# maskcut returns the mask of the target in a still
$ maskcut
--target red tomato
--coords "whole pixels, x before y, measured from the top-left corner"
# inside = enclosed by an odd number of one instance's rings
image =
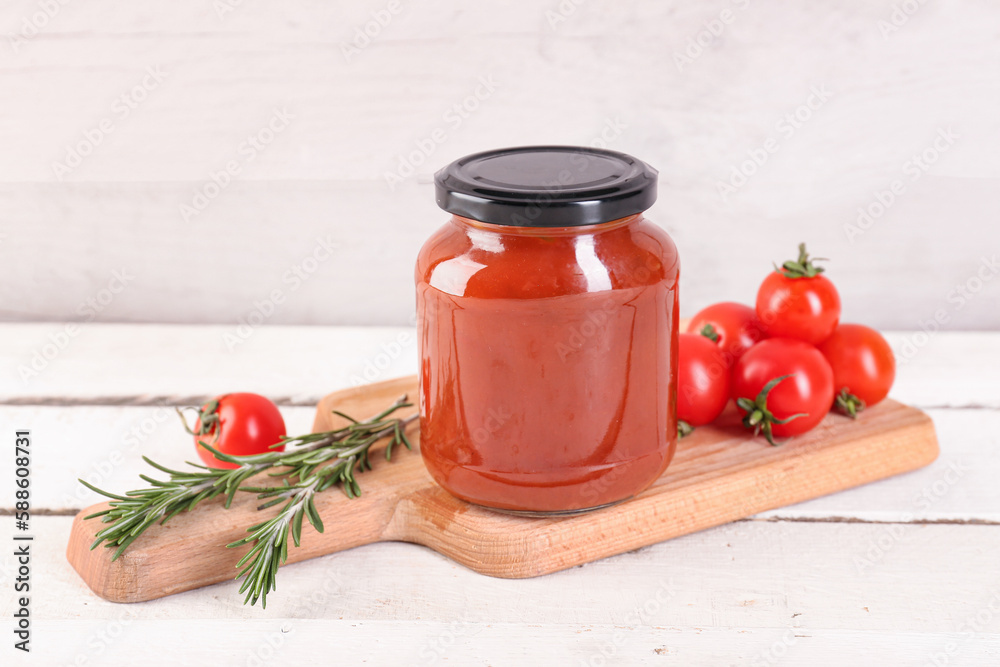
[[[819,348],[832,367],[834,375],[834,388],[838,393],[836,401],[838,408],[852,417],[866,406],[875,405],[886,397],[893,383],[895,375],[895,359],[890,346],[877,330],[858,324],[841,324]]]
[[[800,244],[799,260],[786,262],[781,268],[768,275],[760,286],[756,301],[756,313],[768,336],[794,338],[817,345],[832,334],[838,323],[841,311],[839,294],[831,281],[821,275],[823,268],[813,265],[805,248],[805,244]]]
[[[275,404],[264,396],[252,393],[232,393],[220,396],[205,404],[199,411],[195,428],[192,432],[199,456],[210,467],[236,469],[238,464],[220,460],[199,443],[203,442],[224,454],[236,456],[244,456],[274,451],[284,451],[284,445],[271,448],[286,435],[286,427],[280,412]]]
[[[747,350],[766,336],[753,308],[743,304],[732,302],[721,302],[709,306],[698,312],[688,324],[687,331],[712,337],[712,333],[716,336],[715,341],[722,350],[729,366],[733,365]]]
[[[813,346],[800,340],[775,338],[760,342],[745,353],[733,368],[731,393],[745,417],[744,424],[764,433],[770,443],[775,444],[771,436],[788,437],[803,433],[815,427],[829,411],[834,398],[833,372],[825,357]]]
[[[691,426],[700,426],[711,422],[717,418],[729,400],[730,392],[729,368],[722,350],[710,339],[699,334],[683,333],[679,335],[678,358],[678,386],[677,409],[678,418]]]

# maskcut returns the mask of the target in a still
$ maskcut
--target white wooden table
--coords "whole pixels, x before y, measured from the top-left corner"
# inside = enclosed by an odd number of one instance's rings
[[[1000,665],[1000,333],[891,334],[893,347],[913,353],[901,364],[893,397],[928,410],[935,422],[942,447],[938,462],[920,471],[537,579],[501,581],[476,574],[423,547],[399,543],[371,545],[285,568],[267,609],[244,607],[233,584],[223,584],[146,603],[118,606],[93,596],[64,559],[65,544],[73,513],[99,499],[75,482],[80,475],[116,492],[134,488],[142,453],[169,465],[191,458],[190,444],[169,405],[225,391],[252,390],[279,399],[291,433],[309,430],[316,398],[362,377],[382,379],[416,372],[415,338],[409,329],[261,327],[231,352],[223,340],[230,327],[86,325],[26,383],[17,370],[64,328],[58,324],[0,325],[0,432],[9,444],[0,461],[0,518],[6,543],[0,550],[1,664],[64,665],[160,664],[229,665],[351,664],[560,665],[674,664],[691,665],[946,665]],[[12,545],[13,431],[23,427],[33,431],[32,655],[12,649],[13,579],[17,577]]]

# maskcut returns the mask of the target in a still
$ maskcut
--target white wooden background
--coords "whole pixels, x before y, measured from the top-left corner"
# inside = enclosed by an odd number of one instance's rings
[[[302,664],[386,664],[399,665],[729,665],[892,666],[995,665],[1000,661],[1000,453],[1000,333],[942,333],[924,339],[918,333],[889,333],[898,355],[911,344],[915,350],[900,366],[893,397],[928,410],[942,445],[940,459],[926,469],[543,577],[525,580],[500,580],[478,575],[421,546],[394,543],[372,545],[286,567],[267,609],[243,607],[234,583],[226,583],[146,603],[116,606],[92,595],[63,556],[72,515],[99,499],[74,481],[79,476],[115,491],[133,488],[144,454],[171,466],[191,457],[191,445],[168,404],[235,388],[265,392],[280,401],[290,432],[309,430],[317,396],[351,385],[376,363],[370,381],[416,372],[411,328],[270,327],[259,330],[230,354],[222,346],[229,326],[87,326],[26,385],[9,373],[0,375],[0,435],[25,426],[33,431],[33,654],[22,657],[9,646],[15,561],[6,546],[0,552],[0,618],[4,618],[0,664],[37,666],[179,664],[255,667]],[[13,368],[55,330],[52,324],[0,325],[0,368]],[[0,502],[0,538],[8,546],[13,527],[10,494]],[[13,458],[0,455],[0,490],[13,480]]]
[[[1000,248],[1000,38],[1000,3],[950,0],[828,0],[806,4],[759,0],[668,1],[550,0],[424,1],[190,0],[156,3],[47,0],[4,0],[0,22],[0,319],[235,323],[260,311],[270,324],[408,324],[412,314],[412,263],[421,241],[443,221],[428,180],[435,169],[464,154],[491,147],[532,143],[603,143],[648,160],[662,172],[661,196],[651,215],[675,236],[683,256],[683,310],[688,314],[717,299],[750,300],[761,275],[804,239],[826,257],[845,297],[845,319],[913,331],[941,311],[945,329],[1000,328],[1000,281],[991,262]],[[725,202],[717,190],[734,168],[767,147],[774,152]],[[875,207],[896,179],[902,187],[885,213],[859,234],[848,234],[860,207]],[[385,177],[423,143],[413,174],[391,189]],[[269,125],[279,129],[260,152],[240,146]],[[207,188],[214,196],[200,213],[184,216],[179,210]],[[387,25],[370,24],[370,43],[345,56],[345,49],[375,16]],[[216,192],[210,177],[233,161],[240,173]],[[927,151],[927,171],[906,163]],[[317,248],[317,238],[337,246],[331,254]],[[76,165],[69,153],[87,153]]]

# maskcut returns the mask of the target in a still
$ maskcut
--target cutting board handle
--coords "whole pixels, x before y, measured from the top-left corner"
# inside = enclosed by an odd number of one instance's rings
[[[103,546],[90,550],[96,534],[104,525],[99,518],[84,521],[84,517],[108,507],[105,502],[86,508],[74,518],[67,550],[67,559],[93,591],[102,598],[117,602],[138,602],[232,579],[237,573],[236,564],[250,548],[250,544],[228,550],[225,546],[246,536],[246,529],[262,520],[263,512],[275,513],[279,507],[258,511],[256,494],[238,493],[228,511],[223,509],[223,497],[202,502],[190,511],[178,514],[165,524],[152,526],[115,561],[111,561],[114,550]],[[326,529],[321,535],[305,522],[300,547],[288,549],[288,562],[291,563],[387,539],[399,539],[405,528],[397,521],[391,534],[386,534],[400,500],[427,486],[427,476],[418,451],[396,448],[391,463],[373,449],[371,458],[373,471],[358,474],[363,496],[352,500],[335,488],[316,496],[315,502]],[[407,377],[338,393],[336,406],[349,414],[368,416],[376,414],[404,393],[416,397],[416,377]],[[327,431],[347,423],[331,413],[333,406],[326,402],[318,411],[313,431]],[[251,480],[248,485],[273,485],[276,481],[265,474]],[[417,425],[414,421],[407,429],[408,436],[418,444]]]
[[[73,521],[66,557],[91,589],[102,598],[117,602],[143,601],[231,579],[237,575],[236,564],[249,549],[250,545],[227,549],[226,545],[245,537],[247,528],[261,520],[256,495],[237,496],[229,510],[224,510],[222,498],[202,502],[191,511],[177,515],[165,524],[151,527],[115,561],[111,561],[113,550],[101,546],[91,551],[95,533],[104,526],[99,519],[84,520],[85,516],[106,508],[106,503],[97,504],[80,512]],[[424,479],[419,453],[402,451],[394,463],[373,462],[373,472],[358,476],[363,492],[360,498],[351,500],[335,489],[316,496],[316,504],[324,523],[324,533],[318,534],[307,522],[303,527],[301,547],[288,549],[288,562],[295,562],[387,539],[386,532],[399,501],[412,486],[407,480]],[[275,512],[276,506],[262,512]]]

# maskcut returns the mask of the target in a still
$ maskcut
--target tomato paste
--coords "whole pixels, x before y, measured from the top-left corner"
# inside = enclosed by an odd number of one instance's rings
[[[632,157],[611,151],[566,147],[537,147],[485,152],[457,161],[436,175],[438,203],[454,216],[423,245],[416,267],[420,376],[421,451],[427,468],[438,483],[458,498],[496,509],[532,513],[565,513],[597,508],[629,498],[649,486],[668,466],[676,445],[676,378],[678,253],[667,233],[641,215],[656,197],[656,171]]]

